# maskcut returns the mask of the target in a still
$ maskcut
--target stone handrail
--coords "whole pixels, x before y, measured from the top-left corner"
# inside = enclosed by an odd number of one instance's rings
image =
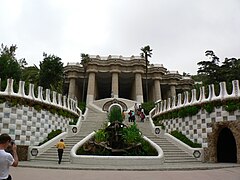
[[[77,100],[75,100],[65,96],[62,96],[62,94],[57,94],[54,90],[52,93],[52,99],[51,96],[51,91],[48,89],[46,89],[45,100],[43,97],[43,87],[39,86],[38,87],[38,92],[37,96],[35,96],[34,89],[34,84],[29,84],[29,88],[28,95],[26,95],[25,88],[25,81],[19,81],[19,88],[17,93],[14,92],[13,88],[13,84],[14,80],[12,79],[7,79],[7,85],[4,91],[1,91],[0,89],[0,96],[11,96],[16,97],[23,98],[34,101],[43,103],[49,105],[54,106],[58,108],[61,108],[70,112],[76,115],[81,116],[81,110],[78,108],[77,103],[78,105]],[[1,84],[1,78],[0,80],[0,86]]]
[[[178,94],[178,96],[176,97],[169,98],[166,100],[159,100],[155,102],[155,108],[151,111],[150,115],[151,117],[155,117],[161,114],[183,107],[195,105],[208,102],[219,100],[223,100],[231,98],[239,98],[240,96],[239,81],[237,80],[233,80],[232,83],[232,90],[231,94],[228,94],[226,87],[226,82],[223,82],[219,83],[220,90],[219,95],[216,95],[215,88],[214,90],[214,85],[212,84],[208,86],[209,88],[208,96],[206,96],[205,88],[203,85],[200,89],[200,95],[198,99],[197,100],[196,89],[192,89],[191,92],[191,98],[189,101],[189,92],[187,91],[183,93],[183,97],[182,99],[182,94]]]

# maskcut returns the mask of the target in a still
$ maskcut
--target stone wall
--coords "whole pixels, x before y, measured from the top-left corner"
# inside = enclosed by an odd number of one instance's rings
[[[223,128],[229,128],[231,131],[234,137],[236,142],[237,152],[237,163],[240,163],[240,121],[220,121],[222,122],[218,122],[212,123],[212,132],[208,134],[208,148],[205,149],[206,154],[205,155],[205,161],[210,162],[217,162],[217,143],[219,135],[219,134]]]
[[[5,133],[9,134],[14,141],[18,145],[37,145],[45,139],[49,133],[53,130],[61,129],[61,130],[66,133],[68,124],[71,119],[60,116],[55,114],[51,114],[50,112],[42,110],[38,111],[31,107],[20,105],[16,107],[11,107],[9,103],[2,103],[0,106],[0,134]]]

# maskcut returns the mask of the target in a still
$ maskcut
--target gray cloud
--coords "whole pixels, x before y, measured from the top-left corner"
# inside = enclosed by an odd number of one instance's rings
[[[67,1],[45,0],[39,1],[19,0],[14,10],[6,11],[11,6],[5,0],[0,9],[1,31],[0,38],[4,44],[8,45],[13,44],[17,44],[19,48],[17,52],[19,57],[25,57],[29,64],[38,64],[42,57],[42,51],[57,55],[62,58],[65,63],[80,61],[80,53],[98,54],[104,56],[111,54],[124,56],[139,55],[141,46],[150,45],[153,50],[153,57],[150,59],[151,63],[163,64],[168,70],[179,70],[180,73],[185,72],[196,74],[198,68],[197,63],[205,58],[203,53],[209,49],[214,50],[216,55],[222,60],[226,57],[234,57],[239,58],[240,38],[239,30],[240,24],[240,2],[237,0],[204,0],[200,1],[184,0],[121,0],[117,1],[103,0],[100,2],[96,0],[82,1],[77,1],[71,0]]]

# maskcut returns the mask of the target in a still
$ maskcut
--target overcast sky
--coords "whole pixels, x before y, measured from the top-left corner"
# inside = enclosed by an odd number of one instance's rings
[[[65,65],[69,62],[79,62],[81,53],[104,56],[113,55],[120,55],[128,57],[132,55],[139,55],[141,47],[148,45],[153,49],[153,55],[149,63],[162,64],[170,71],[178,70],[181,74],[184,72],[192,74],[196,74],[198,69],[197,61],[205,60],[205,50],[213,50],[222,62],[227,57],[233,57],[240,58],[240,0],[132,0],[0,0],[0,43],[7,45],[16,44],[18,48],[16,53],[18,58],[25,58],[29,65],[38,64],[43,60],[43,52],[49,54],[53,54],[61,58]]]

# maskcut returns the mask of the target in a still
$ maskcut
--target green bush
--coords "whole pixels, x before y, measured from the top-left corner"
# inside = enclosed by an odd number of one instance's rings
[[[225,110],[229,112],[232,112],[237,110],[238,108],[239,110],[239,103],[232,101],[228,102],[227,102],[225,106]]]
[[[193,148],[201,148],[201,144],[197,143],[195,143],[193,142],[180,132],[175,130],[176,131],[172,131],[171,134],[173,136],[180,140],[186,144]]]
[[[120,108],[116,106],[115,106],[111,108],[111,110],[108,115],[108,119],[111,124],[113,122],[116,121],[122,122],[123,120],[122,113]]]
[[[106,142],[108,138],[108,135],[104,129],[98,129],[100,130],[96,131],[94,138],[97,143],[104,142]]]
[[[75,119],[71,119],[73,120],[69,122],[69,125],[76,125],[78,121],[78,118],[73,118]]]
[[[39,143],[39,146],[43,144],[53,138],[62,133],[62,130],[58,129],[57,130],[53,130],[49,133],[47,137],[43,142]]]
[[[141,135],[140,130],[138,129],[136,124],[131,125],[130,127],[126,128],[123,129],[123,139],[126,144],[132,144],[140,142],[141,138],[142,138]]]
[[[214,105],[211,103],[207,103],[209,104],[205,104],[203,107],[209,114],[213,112],[214,108]]]
[[[86,102],[80,102],[79,101],[78,106],[82,112],[82,114],[84,114],[86,109]]]
[[[147,115],[149,115],[149,112],[155,107],[155,103],[153,102],[148,101],[150,102],[145,102],[141,104],[141,106],[144,110],[144,113]]]

